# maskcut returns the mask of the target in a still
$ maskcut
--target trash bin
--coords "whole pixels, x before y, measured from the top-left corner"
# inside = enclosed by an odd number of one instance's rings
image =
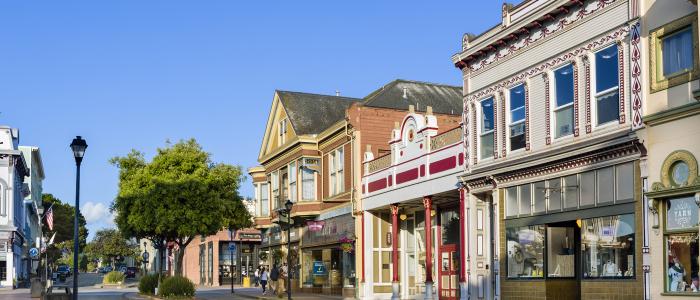
[[[245,288],[249,288],[251,286],[250,282],[250,278],[249,276],[245,276],[244,278],[243,276],[243,287]]]

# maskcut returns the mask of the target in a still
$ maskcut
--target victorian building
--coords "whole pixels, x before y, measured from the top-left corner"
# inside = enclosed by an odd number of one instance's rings
[[[23,251],[27,259],[23,263],[25,264],[29,274],[33,276],[37,275],[40,260],[39,256],[33,257],[29,254],[31,248],[41,249],[41,239],[43,235],[42,223],[41,221],[43,213],[42,197],[43,191],[43,181],[45,177],[40,148],[33,146],[20,146],[19,148],[28,169],[28,175],[24,180],[25,198],[24,196],[25,222],[25,234],[26,238]]]
[[[641,179],[640,160],[647,152],[637,134],[642,125],[640,70],[639,2],[634,0],[542,1],[530,0],[515,6],[503,5],[502,23],[477,36],[468,34],[463,37],[461,52],[453,56],[454,63],[463,72],[464,92],[464,142],[466,169],[461,178],[464,196],[463,210],[458,211],[468,228],[463,237],[467,246],[460,259],[461,299],[641,299],[644,294],[643,247],[647,241],[644,232],[643,183]]]
[[[673,0],[639,1],[643,18],[640,31],[633,32],[633,38],[642,39],[632,50],[643,57],[644,62],[635,67],[642,69],[642,80],[634,79],[633,84],[641,84],[642,98],[634,98],[631,105],[642,104],[643,114],[633,114],[634,122],[640,117],[644,123],[643,136],[648,155],[643,161],[642,178],[646,199],[644,213],[649,221],[642,250],[644,259],[645,299],[678,299],[683,297],[697,299],[700,295],[700,270],[698,237],[699,233],[698,218],[700,207],[700,178],[698,174],[698,159],[700,155],[700,84],[698,80],[700,72],[700,62],[698,54],[698,16],[697,1]]]

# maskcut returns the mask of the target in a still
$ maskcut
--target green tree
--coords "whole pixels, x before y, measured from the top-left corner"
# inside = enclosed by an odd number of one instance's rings
[[[225,228],[243,228],[251,226],[251,217],[241,200],[238,190],[244,178],[240,167],[219,163],[212,163],[209,154],[193,139],[172,144],[167,144],[165,148],[159,148],[151,162],[146,162],[143,153],[133,150],[126,156],[113,158],[110,162],[120,169],[119,180],[119,192],[111,207],[116,216],[115,222],[124,235],[140,238],[148,238],[161,246],[163,241],[172,241],[178,245],[175,273],[181,276],[184,251],[187,245],[198,235],[206,236],[214,234]]]
[[[104,229],[96,232],[94,238],[87,246],[86,250],[91,256],[101,258],[112,262],[112,265],[115,261],[115,258],[120,257],[124,258],[129,257],[136,256],[138,251],[136,245],[131,245],[117,229]]]
[[[47,247],[48,256],[50,261],[55,262],[62,257],[62,252],[68,251],[72,254],[73,246],[74,223],[75,211],[74,207],[62,201],[51,194],[42,194],[42,205],[45,211],[54,204],[52,208],[53,214],[53,230],[49,232],[45,218],[41,219],[46,229],[45,236],[50,239],[56,233],[52,246]],[[88,232],[85,219],[81,212],[79,216],[79,244],[81,249],[85,249]]]

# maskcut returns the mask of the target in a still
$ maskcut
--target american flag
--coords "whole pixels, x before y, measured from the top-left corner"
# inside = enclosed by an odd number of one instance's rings
[[[44,215],[45,219],[46,217],[46,222],[49,228],[49,230],[53,230],[53,214],[52,205],[46,212]]]

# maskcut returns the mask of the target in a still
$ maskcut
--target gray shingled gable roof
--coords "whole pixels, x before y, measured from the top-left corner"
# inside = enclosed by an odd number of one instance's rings
[[[338,96],[324,95],[299,92],[283,91],[276,91],[292,125],[296,134],[301,135],[318,134],[337,122],[344,119],[346,110],[352,103],[362,101],[362,99]]]
[[[463,108],[462,87],[416,81],[397,79],[376,90],[364,98],[364,106],[407,110],[410,105],[414,105],[417,111],[425,111],[427,106],[431,106],[435,113],[458,115],[461,114]],[[406,98],[403,97],[404,93],[404,88],[406,88]]]

